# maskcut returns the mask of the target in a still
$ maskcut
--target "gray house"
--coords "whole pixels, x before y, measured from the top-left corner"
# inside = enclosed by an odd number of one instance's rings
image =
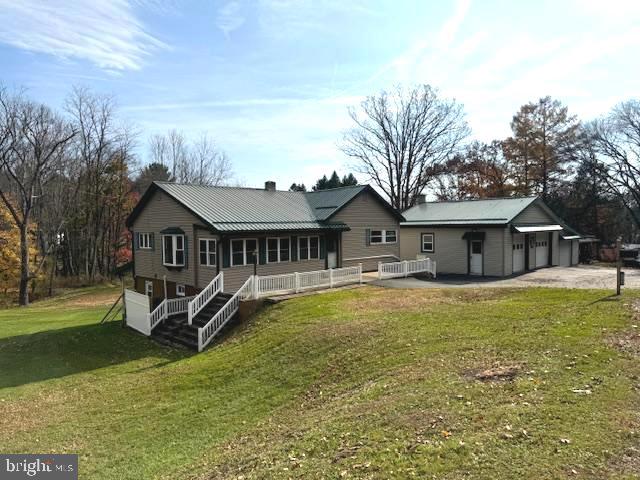
[[[544,267],[562,265],[566,266],[578,264],[578,234],[557,217],[543,201],[536,197],[438,202],[426,202],[423,195],[417,205],[403,212],[405,219],[401,224],[400,235],[400,256],[404,261],[427,256],[436,261],[439,273],[491,276],[506,276]]]
[[[376,270],[378,262],[397,261],[400,256],[399,223],[402,218],[373,188],[365,185],[305,193],[276,190],[275,182],[265,182],[265,189],[225,187],[208,187],[155,181],[142,197],[127,220],[133,239],[135,289],[157,300],[164,298],[165,283],[168,298],[194,295],[207,285],[219,272],[224,271],[225,292],[235,292],[251,274],[268,275],[318,270],[362,264],[364,270]]]

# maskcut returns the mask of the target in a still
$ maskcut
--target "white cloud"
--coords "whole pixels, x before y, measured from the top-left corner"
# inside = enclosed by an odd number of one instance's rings
[[[96,0],[89,2],[80,0],[50,1],[44,2],[36,0],[0,0],[0,42],[28,51],[48,54],[67,59],[78,59],[87,60],[104,69],[114,71],[141,69],[145,57],[159,49],[167,48],[167,45],[147,32],[144,26],[135,15],[131,4],[125,0]]]
[[[242,11],[242,6],[240,2],[235,0],[227,3],[218,10],[216,20],[216,25],[227,37],[232,32],[242,26],[245,22],[245,17]]]

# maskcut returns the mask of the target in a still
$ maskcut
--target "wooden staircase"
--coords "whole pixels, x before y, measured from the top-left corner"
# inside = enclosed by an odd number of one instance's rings
[[[192,325],[188,325],[188,315],[186,312],[169,316],[152,330],[151,337],[160,343],[172,346],[177,345],[198,351],[198,328],[204,327],[220,309],[226,305],[226,304],[233,295],[220,292],[207,303],[197,315],[193,318]]]

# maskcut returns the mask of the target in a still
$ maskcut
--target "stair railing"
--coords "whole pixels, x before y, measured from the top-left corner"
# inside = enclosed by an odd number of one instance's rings
[[[253,286],[254,276],[250,276],[240,288],[210,320],[202,327],[198,329],[198,351],[201,352],[211,341],[216,335],[233,316],[238,310],[241,301],[250,298],[253,291]]]
[[[205,288],[188,303],[188,324],[192,325],[193,318],[219,293],[223,291],[224,287],[224,277],[223,272],[220,272]]]

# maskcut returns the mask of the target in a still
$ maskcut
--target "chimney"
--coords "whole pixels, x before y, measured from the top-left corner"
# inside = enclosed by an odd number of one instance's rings
[[[421,194],[417,196],[417,204],[422,204],[426,203],[426,196],[425,194]]]
[[[265,184],[265,190],[268,191],[276,191],[276,183],[273,181],[266,181]]]

